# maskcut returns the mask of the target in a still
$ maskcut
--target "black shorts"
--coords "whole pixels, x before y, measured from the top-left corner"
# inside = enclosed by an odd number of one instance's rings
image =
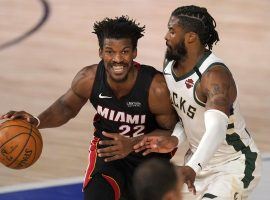
[[[132,180],[135,169],[144,161],[150,158],[154,157],[165,158],[170,159],[171,154],[151,154],[145,157],[140,154],[133,153],[123,159],[118,160],[109,162],[105,162],[103,158],[98,157],[97,154],[98,142],[101,140],[95,136],[91,142],[89,152],[89,162],[85,177],[83,188],[84,188],[85,197],[95,192],[95,196],[106,195],[103,193],[114,193],[114,198],[105,198],[109,200],[113,200],[124,199],[132,200],[135,199],[132,184]],[[88,184],[92,181],[96,181],[99,187],[94,185],[95,183]],[[112,196],[112,194],[107,194],[106,197]],[[106,184],[106,187],[111,186],[111,188],[104,188]]]

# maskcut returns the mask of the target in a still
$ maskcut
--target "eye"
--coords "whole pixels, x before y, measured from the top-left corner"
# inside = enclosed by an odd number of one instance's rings
[[[172,36],[173,35],[176,33],[172,30],[169,30],[169,32]]]
[[[111,55],[113,53],[112,50],[105,50],[105,53]]]
[[[171,35],[174,35],[175,33],[175,31],[171,28],[169,28],[168,31]]]
[[[124,50],[123,49],[122,54],[124,54],[124,55],[129,53],[129,51],[128,50]]]

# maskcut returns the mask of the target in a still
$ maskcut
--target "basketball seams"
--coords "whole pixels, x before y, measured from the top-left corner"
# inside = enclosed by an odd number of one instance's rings
[[[29,141],[31,137],[32,138],[34,142],[35,149],[34,154],[32,161],[29,160],[28,162],[29,162],[32,164],[28,166],[30,166],[36,162],[39,157],[35,156],[37,155],[37,145],[36,138],[32,135],[30,135],[29,139]],[[22,168],[17,168],[18,166],[18,165],[13,168],[17,169],[21,169]],[[28,140],[27,144],[29,142]]]
[[[1,154],[1,162],[6,166],[10,168],[17,169],[21,169],[29,167],[37,161],[41,154],[43,146],[43,142],[42,137],[38,129],[32,124],[22,120],[9,120],[0,124],[0,138],[2,139],[3,143],[0,144],[0,150],[6,150],[6,153]]]
[[[36,162],[38,158],[36,155],[37,155],[37,148],[38,150],[37,146],[37,142],[35,137],[31,136],[33,139],[35,146],[34,144],[35,148],[34,157],[32,163]],[[36,157],[37,157],[37,158],[36,159]]]
[[[18,127],[22,127],[27,129],[28,131],[30,127],[26,127],[22,125],[16,125],[18,124],[14,125],[7,125],[0,128],[0,131],[5,128],[12,127],[13,126]],[[35,130],[34,128],[32,132],[34,132],[37,136],[37,138],[38,136],[41,141],[42,139],[42,138],[40,134],[35,132]]]
[[[37,158],[38,150],[37,152],[38,146],[37,148],[38,143],[36,139],[33,135],[30,135],[30,137],[26,144],[28,144],[28,143],[30,139],[31,138],[32,138],[34,143],[35,149],[34,154],[34,158],[33,158],[31,163],[32,163],[36,162],[39,157],[39,155]],[[17,137],[21,136],[21,135],[25,134],[29,136],[29,133],[25,132],[22,132],[20,133],[6,141],[0,148],[1,149],[5,144],[9,143],[9,142]],[[17,160],[17,159],[21,154],[21,151],[19,155],[19,156],[17,156],[15,160],[11,163],[13,164],[13,162]],[[23,149],[22,152],[25,148],[25,147],[21,149]],[[9,166],[12,164],[7,165]],[[42,141],[41,144],[42,146]]]
[[[3,143],[4,144],[0,146],[0,149],[7,143],[14,139],[15,138],[23,134],[29,135],[28,132],[23,132],[19,133],[6,141],[7,142]]]
[[[32,125],[30,131],[28,134],[28,136],[29,136],[24,145],[22,149],[18,154],[16,158],[8,165],[7,164],[8,167],[12,165],[19,157],[21,155],[25,148],[28,143],[31,136],[32,129]]]

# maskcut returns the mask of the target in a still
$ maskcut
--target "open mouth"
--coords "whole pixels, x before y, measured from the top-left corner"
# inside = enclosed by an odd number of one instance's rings
[[[112,69],[115,74],[120,74],[124,72],[124,67],[126,66],[120,65],[114,65],[113,64]]]

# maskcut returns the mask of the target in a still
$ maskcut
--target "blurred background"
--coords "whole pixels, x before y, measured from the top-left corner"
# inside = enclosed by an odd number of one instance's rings
[[[223,1],[205,0],[201,1],[187,0],[116,0],[112,1],[100,0],[26,0],[0,0],[0,115],[10,110],[24,110],[37,115],[49,106],[69,88],[73,78],[80,69],[90,64],[99,63],[97,37],[92,33],[92,27],[95,21],[108,17],[127,15],[146,26],[145,36],[139,40],[137,61],[145,64],[152,65],[161,70],[165,48],[164,36],[167,30],[167,24],[170,14],[176,7],[193,4],[206,7],[217,23],[220,40],[213,49],[216,55],[222,58],[232,72],[238,85],[241,108],[249,129],[262,153],[268,157],[270,150],[270,112],[269,108],[270,96],[269,80],[270,70],[270,21],[270,0],[229,0]],[[82,177],[87,164],[88,148],[93,132],[92,120],[95,110],[88,102],[78,115],[67,124],[59,128],[41,130],[44,142],[43,152],[39,160],[34,165],[27,169],[18,171],[9,169],[0,164],[0,188],[20,184],[74,177]],[[179,150],[174,159],[176,163],[181,164],[184,148]]]

